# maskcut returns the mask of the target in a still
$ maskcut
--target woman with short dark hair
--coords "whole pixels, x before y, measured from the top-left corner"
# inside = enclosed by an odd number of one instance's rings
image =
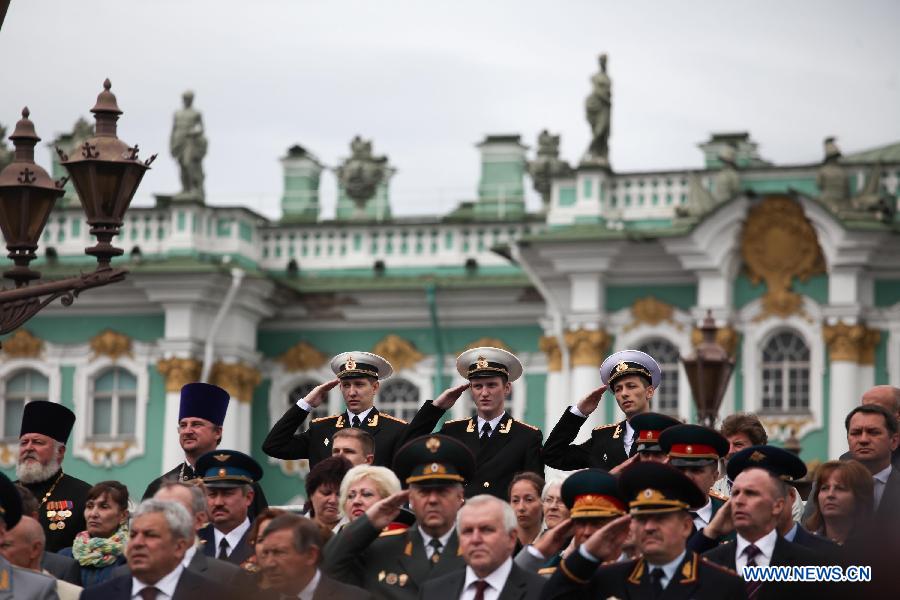
[[[352,466],[348,460],[341,456],[332,456],[317,463],[310,471],[306,479],[305,485],[307,496],[305,515],[331,531],[335,531],[341,523],[341,515],[339,503],[339,495],[342,480]]]

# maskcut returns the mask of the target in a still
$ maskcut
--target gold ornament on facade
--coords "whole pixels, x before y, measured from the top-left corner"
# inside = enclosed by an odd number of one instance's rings
[[[313,346],[305,341],[301,341],[282,354],[278,359],[286,371],[290,372],[312,370],[319,368],[328,362],[328,357]]]
[[[561,353],[557,338],[554,336],[542,336],[539,340],[538,348],[547,356],[547,368],[549,372],[559,372],[562,368],[562,360]]]
[[[9,467],[17,463],[18,455],[18,441],[6,444],[0,444],[0,464],[4,467]]]
[[[132,340],[128,336],[111,330],[105,330],[91,339],[90,344],[94,357],[102,356],[106,356],[115,361],[123,356],[131,356]]]
[[[198,381],[200,377],[202,364],[198,359],[188,358],[169,357],[171,358],[160,359],[157,363],[157,369],[165,378],[165,382],[166,392],[179,392],[184,385]]]
[[[796,435],[800,432],[804,431],[813,424],[814,420],[811,416],[760,416],[760,421],[768,434],[770,440],[786,441],[791,435]]]
[[[377,343],[371,351],[389,361],[395,370],[401,370],[413,367],[424,358],[423,354],[419,352],[411,342],[394,334],[390,334]]]
[[[512,348],[511,348],[501,340],[497,338],[487,337],[483,337],[470,343],[456,353],[461,354],[468,350],[481,347],[492,347],[501,349],[509,352],[513,352]]]
[[[664,322],[674,325],[679,329],[682,328],[673,320],[674,312],[674,307],[651,296],[635,300],[631,308],[632,322],[624,327],[624,331],[629,331],[641,325],[655,326]]]
[[[755,285],[765,280],[767,290],[762,299],[762,311],[757,321],[771,316],[783,318],[796,314],[803,314],[801,296],[791,290],[792,282],[795,277],[805,281],[811,276],[825,272],[825,261],[813,227],[805,215],[799,203],[786,196],[770,196],[749,211],[741,236],[741,254],[749,277]]]
[[[729,356],[733,358],[735,355],[739,338],[739,334],[735,329],[728,325],[717,329],[715,341],[724,348]],[[703,334],[701,330],[696,327],[692,329],[691,338],[692,345],[696,348],[703,340]]]
[[[252,399],[254,389],[262,380],[260,371],[253,367],[239,363],[232,363],[228,364],[219,362],[212,367],[210,378],[210,382],[226,390],[230,396],[241,402],[249,403]]]
[[[851,362],[863,365],[875,365],[875,350],[881,339],[881,334],[879,330],[870,329],[863,324],[850,325],[839,321],[836,325],[823,325],[823,337],[829,351],[831,360]]]
[[[134,443],[130,441],[125,443],[111,445],[105,444],[99,444],[90,442],[85,444],[85,448],[91,453],[91,463],[97,465],[106,465],[111,466],[116,465],[120,465],[124,463],[129,449]]]
[[[576,366],[588,366],[599,367],[604,359],[611,342],[611,338],[605,331],[580,329],[573,331],[567,331],[564,336],[571,358],[571,365]]]
[[[24,329],[18,329],[9,338],[2,343],[2,350],[7,358],[35,358],[40,356],[43,348],[43,341]]]

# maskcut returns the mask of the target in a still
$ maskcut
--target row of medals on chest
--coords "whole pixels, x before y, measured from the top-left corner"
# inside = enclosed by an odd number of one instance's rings
[[[73,513],[71,509],[74,507],[73,502],[68,500],[60,501],[48,501],[46,504],[47,508],[46,515],[49,521],[49,530],[63,530],[66,526],[64,519],[71,517]]]

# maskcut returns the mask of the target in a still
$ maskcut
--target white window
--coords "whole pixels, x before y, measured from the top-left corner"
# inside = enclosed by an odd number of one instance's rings
[[[89,438],[93,440],[114,440],[134,438],[136,429],[137,395],[137,377],[123,368],[113,367],[100,372],[93,380],[91,394]]]
[[[49,381],[46,376],[33,369],[25,369],[13,373],[6,381],[3,387],[3,397],[0,406],[0,418],[2,425],[3,439],[8,441],[18,439],[23,412],[25,404],[33,400],[49,400]]]
[[[660,367],[662,374],[662,380],[659,389],[655,391],[651,406],[652,411],[673,416],[678,416],[679,365],[680,357],[678,350],[672,343],[660,338],[654,338],[639,346],[639,350],[648,354],[656,360]]]
[[[409,421],[415,416],[420,404],[420,392],[419,387],[407,380],[399,378],[393,378],[382,383],[376,399],[378,409],[395,417]]]
[[[808,413],[810,405],[810,350],[801,337],[792,331],[782,331],[770,338],[763,347],[761,364],[762,368],[762,400],[761,411],[771,413]]]

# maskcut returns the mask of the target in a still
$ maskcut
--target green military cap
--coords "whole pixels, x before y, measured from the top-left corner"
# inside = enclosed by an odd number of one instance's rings
[[[251,457],[236,450],[217,450],[202,455],[198,460],[196,466],[197,476],[203,480],[207,487],[218,487],[222,488],[235,487],[256,482],[262,478],[263,474],[262,467]]]
[[[663,452],[659,444],[660,435],[668,428],[682,424],[679,420],[669,416],[657,413],[642,413],[631,418],[630,424],[637,434],[636,441],[635,439],[637,452]]]
[[[729,443],[727,439],[715,430],[704,426],[689,424],[680,424],[666,430],[661,434],[659,442],[663,452],[669,454],[669,464],[676,466],[700,466],[713,463],[727,454],[729,449]]]
[[[406,484],[438,486],[457,483],[464,484],[472,475],[475,469],[475,457],[465,444],[446,435],[432,434],[413,439],[397,451],[394,458],[393,469],[397,476]]]
[[[807,472],[807,468],[804,462],[795,454],[784,449],[768,445],[761,445],[746,448],[737,453],[728,461],[727,470],[728,478],[733,481],[743,470],[750,468],[757,467],[765,469],[784,481],[795,481],[803,478]]]
[[[21,498],[18,491],[15,486],[4,474],[0,473],[0,516],[4,521],[7,531],[16,526],[20,520],[22,515],[22,505]]]
[[[631,515],[663,513],[681,510],[697,510],[707,503],[707,495],[702,491],[685,475],[669,465],[653,462],[639,462],[628,467],[619,476],[619,490],[623,497],[628,500]]]
[[[563,501],[569,510],[571,519],[580,519],[614,517],[625,514],[626,504],[618,488],[618,483],[615,476],[602,469],[596,468],[591,468],[575,472],[566,478],[561,485],[560,494]]]

